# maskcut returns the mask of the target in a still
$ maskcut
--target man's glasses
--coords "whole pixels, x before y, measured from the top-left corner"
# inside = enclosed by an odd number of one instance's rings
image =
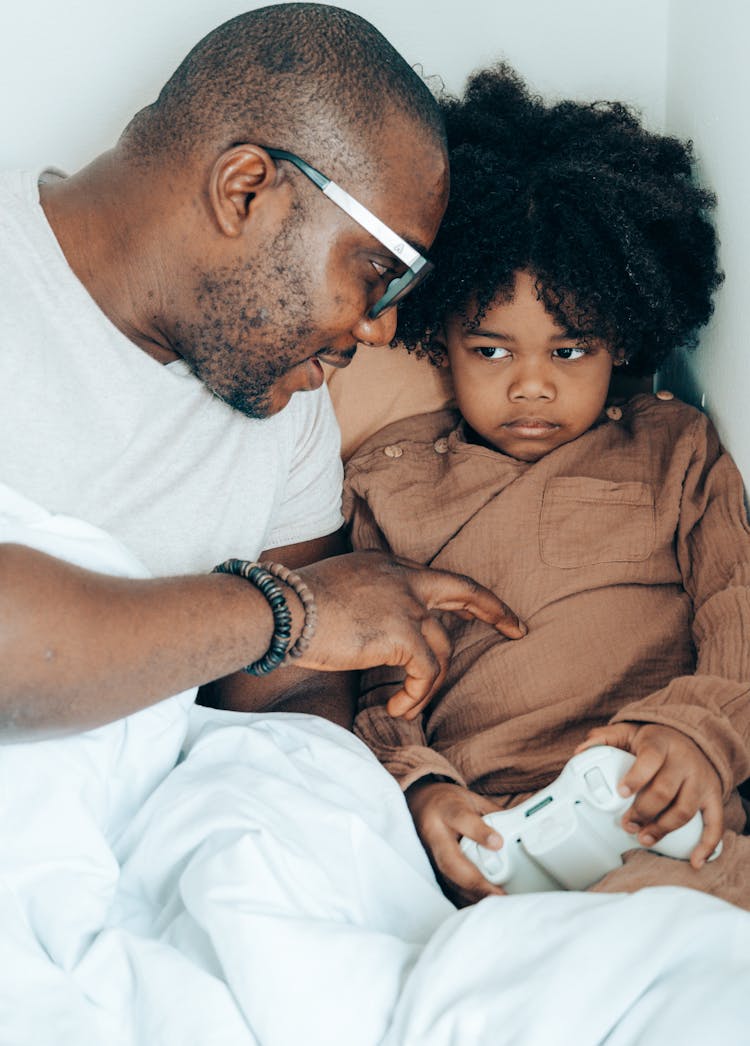
[[[322,192],[392,253],[407,267],[404,273],[391,279],[382,297],[369,309],[368,317],[375,320],[388,309],[395,306],[423,280],[433,269],[433,264],[337,184],[294,154],[281,150],[266,148],[271,158],[289,161],[312,181]]]

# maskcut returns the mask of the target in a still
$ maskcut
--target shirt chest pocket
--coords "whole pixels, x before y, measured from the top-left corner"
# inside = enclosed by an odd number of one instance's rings
[[[561,568],[571,568],[606,563],[645,561],[652,553],[655,542],[655,514],[653,490],[650,484],[639,482],[614,482],[586,477],[554,477],[547,482],[543,496],[539,528],[540,559],[548,565]]]

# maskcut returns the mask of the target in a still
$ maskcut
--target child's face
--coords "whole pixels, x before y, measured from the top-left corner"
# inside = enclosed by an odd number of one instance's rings
[[[490,307],[476,330],[467,329],[466,318],[454,314],[445,324],[445,338],[458,405],[465,420],[482,440],[508,455],[523,461],[536,461],[555,448],[573,440],[588,430],[600,415],[606,400],[613,362],[604,342],[595,342],[584,347],[557,324],[537,298],[533,276],[524,272],[517,275],[513,300]]]

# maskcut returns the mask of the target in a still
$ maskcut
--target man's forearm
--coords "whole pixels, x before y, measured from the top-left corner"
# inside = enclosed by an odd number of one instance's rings
[[[123,579],[86,571],[24,546],[0,545],[0,740],[19,740],[93,727],[128,714],[171,695],[242,668],[266,652],[273,629],[272,613],[264,597],[242,578],[216,574],[156,580]],[[302,608],[289,606],[297,617]]]
[[[156,580],[127,580],[85,571],[23,546],[0,544],[0,738],[18,739],[101,725],[190,687],[233,673],[266,653],[273,631],[272,613],[263,595],[241,577],[219,574]],[[461,575],[427,569],[375,553],[356,553],[327,559],[298,571],[313,593],[317,607],[317,628],[297,662],[299,669],[333,672],[367,669],[377,665],[404,666],[406,673],[400,708],[390,714],[417,716],[446,673],[451,644],[434,617],[434,611],[449,610],[475,615],[511,638],[519,638],[526,630],[515,614],[490,592]],[[289,601],[294,642],[300,636],[306,615],[299,595]]]

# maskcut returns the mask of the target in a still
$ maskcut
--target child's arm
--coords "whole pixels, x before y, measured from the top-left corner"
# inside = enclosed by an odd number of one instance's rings
[[[631,752],[637,759],[618,785],[623,796],[636,795],[634,802],[623,817],[623,827],[636,834],[641,845],[651,846],[666,834],[686,823],[699,810],[705,824],[701,838],[691,855],[691,864],[698,870],[712,853],[722,836],[724,823],[721,781],[715,768],[694,742],[684,734],[670,727],[656,725],[620,722],[590,731],[585,742],[577,747],[577,752],[596,745],[609,745]]]
[[[460,849],[459,840],[464,835],[491,849],[499,848],[503,841],[482,819],[482,815],[500,808],[495,802],[469,790],[461,774],[444,755],[430,747],[424,729],[424,715],[411,720],[393,718],[387,711],[387,697],[401,685],[391,669],[382,668],[363,673],[359,713],[355,721],[355,731],[402,786],[418,833],[446,894],[460,906],[476,902],[488,894],[503,894],[503,889],[488,882]]]
[[[625,706],[613,717],[611,726],[591,734],[587,740],[630,748],[642,762],[636,782],[643,773],[654,789],[636,805],[644,833],[658,824],[658,830],[675,828],[701,809],[710,822],[692,858],[694,864],[710,851],[709,843],[719,828],[714,799],[716,778],[724,801],[736,786],[750,775],[750,540],[750,533],[744,507],[742,479],[728,455],[722,451],[713,426],[704,415],[696,414],[692,428],[693,455],[685,476],[676,529],[676,553],[684,587],[693,608],[692,637],[697,654],[694,675],[676,677],[664,688]],[[668,809],[675,794],[675,779],[685,781],[689,774],[699,775],[709,792],[706,810],[696,788],[688,786],[678,805]],[[662,816],[653,821],[655,793],[667,784]],[[662,772],[647,771],[663,754],[666,764]],[[652,825],[645,824],[651,814]]]
[[[466,788],[466,782],[458,769],[441,753],[431,746],[425,732],[425,717],[439,704],[440,698],[438,694],[427,712],[408,719],[404,717],[394,718],[388,710],[389,698],[401,689],[403,669],[384,667],[363,672],[360,681],[359,710],[354,722],[354,731],[398,782],[404,791],[423,778],[436,776]]]

